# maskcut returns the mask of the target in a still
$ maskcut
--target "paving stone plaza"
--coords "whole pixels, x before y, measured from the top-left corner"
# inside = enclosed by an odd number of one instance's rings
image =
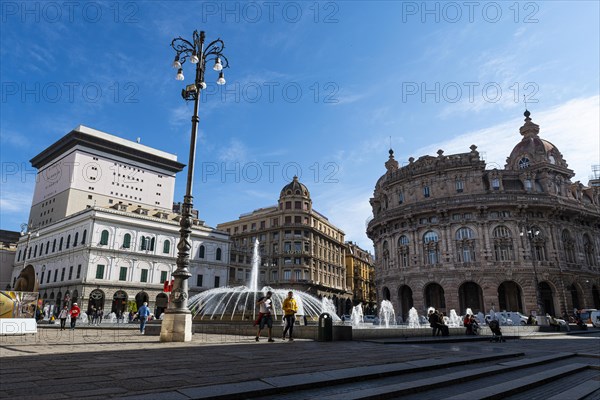
[[[507,340],[503,343],[490,342],[488,336],[451,336],[447,338],[395,338],[366,341],[319,342],[302,338],[290,343],[277,338],[276,343],[256,342],[252,336],[195,333],[191,342],[177,343],[160,343],[157,336],[141,335],[135,326],[94,328],[80,327],[72,331],[46,326],[39,329],[37,334],[0,337],[0,398],[21,399],[96,399],[113,398],[142,399],[215,399],[258,398],[263,399],[442,398],[515,398],[600,399],[600,330],[591,328],[585,332],[537,333]]]

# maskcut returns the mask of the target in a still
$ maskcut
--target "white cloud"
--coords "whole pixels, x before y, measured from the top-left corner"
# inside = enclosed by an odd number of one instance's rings
[[[373,251],[372,242],[366,235],[366,223],[372,214],[369,200],[372,195],[375,182],[373,182],[372,187],[363,187],[358,183],[354,185],[343,185],[339,184],[329,185],[319,185],[320,190],[317,194],[313,196],[313,203],[316,210],[326,216],[332,224],[342,229],[345,233],[345,240],[355,242],[362,248],[366,250]]]
[[[228,145],[219,151],[219,160],[228,163],[244,163],[248,158],[248,149],[243,142],[235,138],[231,139]]]
[[[531,119],[540,126],[540,137],[549,141],[557,147],[569,165],[576,175],[572,180],[579,180],[586,184],[591,171],[591,165],[600,163],[600,113],[599,96],[575,99],[544,111],[532,112]],[[435,143],[417,150],[417,157],[427,154],[432,155],[439,149],[443,149],[445,154],[462,153],[468,152],[470,144],[476,144],[480,153],[484,153],[488,168],[493,168],[489,164],[496,163],[498,168],[504,168],[505,163],[513,148],[521,139],[519,128],[524,122],[512,120],[507,122],[476,131],[463,134],[446,141]]]

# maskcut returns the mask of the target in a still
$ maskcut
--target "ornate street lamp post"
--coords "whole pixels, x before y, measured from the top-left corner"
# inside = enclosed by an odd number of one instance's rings
[[[541,297],[539,282],[537,272],[537,256],[535,250],[535,239],[541,234],[538,228],[534,226],[529,226],[525,225],[526,232],[520,232],[521,236],[527,235],[528,240],[531,253],[532,264],[533,268],[536,299],[538,310],[541,316],[545,315],[543,304]]]
[[[180,239],[178,245],[177,267],[173,274],[173,286],[170,296],[169,304],[162,322],[160,340],[171,342],[191,341],[192,331],[192,316],[188,306],[188,284],[187,280],[191,275],[188,269],[191,243],[193,198],[192,194],[197,135],[199,99],[201,91],[207,87],[204,78],[207,61],[214,61],[213,69],[219,73],[217,84],[221,85],[225,84],[223,69],[228,67],[228,60],[222,53],[224,46],[223,40],[218,39],[204,46],[205,36],[204,31],[194,31],[193,38],[191,42],[181,37],[175,38],[170,45],[176,53],[172,66],[178,70],[176,79],[181,81],[185,80],[182,66],[188,59],[192,64],[196,64],[196,73],[194,82],[182,90],[182,97],[187,101],[194,101],[194,111],[192,119],[192,125],[187,176],[186,191],[181,211],[182,215],[180,222]]]

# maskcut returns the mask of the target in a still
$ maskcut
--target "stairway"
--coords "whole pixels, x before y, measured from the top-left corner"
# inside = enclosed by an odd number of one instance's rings
[[[248,399],[252,398],[286,400],[301,399],[338,400],[367,399],[394,399],[398,398],[419,400],[430,399],[460,400],[487,399],[534,399],[555,400],[600,399],[600,359],[566,352],[527,358],[523,352],[490,352],[490,354],[476,355],[467,359],[463,357],[450,357],[417,360],[408,362],[361,367],[275,377],[234,384],[230,386],[220,385],[209,387],[182,389],[178,392],[195,399]]]

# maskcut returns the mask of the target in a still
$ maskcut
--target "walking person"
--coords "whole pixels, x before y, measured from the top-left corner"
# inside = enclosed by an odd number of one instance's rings
[[[147,322],[150,312],[149,308],[147,306],[147,302],[144,302],[142,306],[138,309],[138,315],[140,323],[140,333],[143,334],[145,333],[145,326]]]
[[[268,342],[274,342],[274,339],[272,339],[272,323],[273,323],[271,314],[272,310],[272,299],[271,301],[272,292],[268,290],[266,296],[260,298],[257,302],[259,306],[259,311],[262,315],[255,340],[258,342],[259,340],[260,334],[265,325],[268,327]]]
[[[92,325],[97,325],[97,322],[99,313],[99,309],[95,308],[93,311],[92,320]]]
[[[289,341],[293,341],[293,330],[295,322],[295,315],[298,309],[296,301],[293,297],[293,292],[289,290],[287,298],[283,302],[282,306],[284,313],[284,317],[286,325],[283,334],[283,341],[286,337],[286,333],[289,331]]]
[[[94,321],[96,311],[94,306],[93,306],[87,311],[88,321],[88,325],[92,325]]]
[[[102,308],[100,308],[98,309],[97,320],[97,325],[99,326],[101,324],[103,317],[104,313]]]
[[[71,317],[71,321],[70,326],[71,330],[75,329],[77,319],[81,313],[81,311],[77,303],[73,303],[69,313]]]
[[[66,321],[67,317],[69,314],[69,310],[67,305],[65,305],[58,315],[58,317],[60,320],[60,330],[64,330],[65,328]]]

